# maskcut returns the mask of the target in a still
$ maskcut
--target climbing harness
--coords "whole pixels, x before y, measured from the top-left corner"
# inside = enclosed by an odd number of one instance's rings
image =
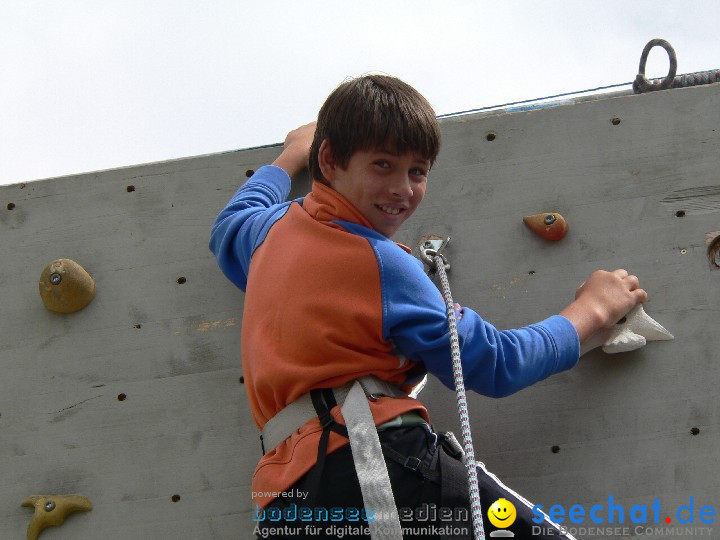
[[[263,454],[267,453],[275,448],[309,420],[318,416],[316,403],[313,402],[312,392],[305,394],[284,408],[268,421],[263,428],[260,436]],[[369,376],[358,379],[362,386],[368,399],[375,400],[382,396],[397,397],[406,397],[405,393],[395,386],[376,377]],[[354,381],[341,387],[332,389],[332,399],[337,405],[344,402],[353,385]]]
[[[389,460],[422,475],[426,482],[440,486],[440,503],[443,508],[461,508],[467,504],[468,483],[462,459],[463,449],[452,433],[435,433],[419,415],[407,414],[375,427],[368,403],[383,397],[406,397],[405,393],[393,385],[374,376],[365,376],[338,388],[314,389],[287,406],[266,423],[262,431],[261,442],[263,453],[269,452],[312,418],[318,418],[323,431],[319,442],[316,466],[308,474],[306,485],[310,497],[303,502],[310,507],[315,507],[315,496],[322,487],[322,479],[326,461],[328,442],[331,430],[349,439],[353,462],[365,507],[373,510],[373,520],[367,523],[372,540],[402,540],[402,529],[386,465]],[[401,425],[410,427],[423,425],[434,439],[432,446],[436,450],[422,459],[396,450],[392,445],[379,441],[378,432]],[[463,518],[453,517],[453,522],[445,521],[443,525],[453,525],[456,530],[461,527],[469,531],[469,523]],[[346,425],[337,423],[329,411],[338,404],[342,404],[341,411]],[[441,538],[466,539],[465,535],[447,534]]]
[[[474,454],[462,368],[459,339],[455,314],[455,305],[452,298],[446,271],[451,267],[441,251],[448,243],[450,238],[443,239],[426,239],[420,248],[421,258],[429,267],[432,273],[437,273],[440,280],[442,293],[446,307],[450,337],[451,354],[453,373],[464,450],[463,461],[467,470],[470,502],[475,540],[484,540],[485,537],[476,462]]]
[[[403,397],[407,395],[394,386],[373,376],[365,376],[337,389],[314,389],[287,406],[266,423],[261,433],[261,442],[264,453],[273,449],[311,418],[318,417],[323,430],[318,447],[317,465],[312,472],[313,478],[311,484],[319,487],[325,462],[330,431],[334,431],[349,439],[355,467],[365,507],[373,509],[374,519],[367,522],[372,540],[402,540],[402,530],[377,429],[368,402],[383,397]],[[329,410],[341,403],[345,426],[337,423],[331,415]],[[314,501],[309,501],[312,508]]]

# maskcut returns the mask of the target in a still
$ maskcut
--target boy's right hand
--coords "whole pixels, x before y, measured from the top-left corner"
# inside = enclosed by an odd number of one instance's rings
[[[288,174],[292,178],[305,168],[307,167],[310,149],[314,136],[316,126],[316,122],[311,122],[295,129],[289,132],[284,142],[284,150],[272,164],[284,169]]]
[[[638,278],[623,269],[618,269],[611,272],[600,270],[595,272],[577,289],[575,301],[560,313],[571,321],[577,330],[581,343],[585,342],[589,337],[601,330],[610,328],[636,305],[647,301],[648,296],[646,292],[640,288]]]

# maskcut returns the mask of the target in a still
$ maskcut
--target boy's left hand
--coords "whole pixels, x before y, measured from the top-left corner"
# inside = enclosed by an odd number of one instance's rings
[[[568,318],[575,327],[582,345],[592,336],[602,330],[612,328],[614,324],[636,305],[647,301],[647,293],[640,287],[638,277],[629,274],[625,269],[618,269],[611,272],[599,270],[595,272],[577,289],[575,301],[559,313]],[[602,337],[602,333],[593,337],[593,341]]]

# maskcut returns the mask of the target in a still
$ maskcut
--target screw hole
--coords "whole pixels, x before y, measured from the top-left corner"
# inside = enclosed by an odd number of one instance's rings
[[[614,117],[613,119],[612,117],[611,123],[616,126],[620,124],[621,123],[621,119],[618,117]]]
[[[695,427],[692,427],[690,431],[693,436],[698,435],[700,432],[699,428]]]
[[[15,203],[11,203],[13,202],[7,204],[7,208],[8,210],[12,210],[16,207]]]
[[[187,280],[186,279],[185,277],[181,277],[177,279],[177,283],[180,284],[185,284]]]
[[[244,376],[240,376],[239,379],[240,384],[244,384],[245,380],[244,382]]]
[[[552,453],[554,453],[556,454],[560,452],[560,447],[557,445],[553,445],[551,449]]]
[[[536,271],[532,270],[531,270],[527,273],[530,275],[535,275],[536,273]]]
[[[680,251],[681,254],[684,255],[687,253],[687,249],[686,248],[682,248]]]
[[[125,401],[127,397],[125,393],[121,393],[117,396],[117,400],[120,401]]]
[[[683,210],[678,210],[675,214],[676,217],[684,217],[686,214],[687,213]]]
[[[181,496],[177,494],[176,494],[171,497],[172,502],[175,503],[179,502],[181,500]]]
[[[491,132],[486,135],[486,140],[491,142],[495,140],[496,138],[496,134],[493,132]]]
[[[128,193],[129,192],[134,192],[135,190],[135,186],[133,185],[128,185],[126,189]]]
[[[246,177],[249,178],[254,175],[255,170],[249,169],[245,172]]]
[[[142,327],[142,325],[140,324],[136,324],[132,327],[136,329],[141,329]]]

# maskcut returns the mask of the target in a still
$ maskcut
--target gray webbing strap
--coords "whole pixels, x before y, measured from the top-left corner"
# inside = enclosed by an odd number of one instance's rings
[[[271,451],[311,419],[317,416],[309,393],[308,392],[280,411],[266,423],[262,430],[261,439],[264,453]],[[365,391],[365,395],[369,397],[376,396],[405,397],[406,395],[395,386],[374,376],[366,376],[358,379]],[[333,391],[336,401],[339,405],[344,402],[348,393],[353,385],[353,381]]]
[[[355,381],[342,406],[342,413],[347,427],[352,454],[366,510],[374,510],[374,519],[367,522],[372,540],[402,540],[402,530],[391,487],[389,476],[372,414],[370,410],[365,391],[359,381]]]

